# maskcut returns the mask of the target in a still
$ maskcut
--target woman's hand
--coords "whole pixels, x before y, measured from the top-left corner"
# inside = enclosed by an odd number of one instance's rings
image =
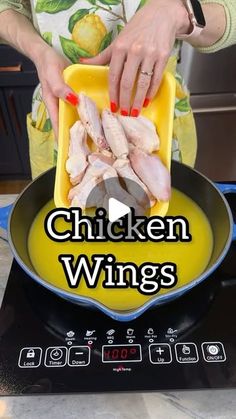
[[[190,29],[190,22],[188,14],[182,0],[150,0],[131,20],[112,44],[95,58],[85,59],[81,59],[80,62],[88,64],[103,65],[110,63],[109,78],[109,89],[111,104],[111,109],[114,113],[120,106],[121,114],[126,115],[130,114],[132,91],[137,77],[137,87],[131,111],[131,116],[138,116],[143,106],[148,106],[149,102],[155,95],[159,87],[164,69],[166,65],[174,44],[175,40],[177,34],[188,33]]]
[[[43,91],[43,98],[47,107],[55,134],[56,138],[58,134],[58,99],[59,97],[76,106],[78,99],[74,92],[64,83],[62,76],[63,70],[70,64],[66,59],[62,57],[46,43],[35,29],[29,19],[14,10],[8,10],[8,9],[0,13],[0,38],[4,39],[11,45],[32,60],[36,66]]]
[[[71,104],[75,106],[78,104],[78,99],[77,95],[73,92],[69,86],[64,83],[62,75],[63,70],[70,64],[65,58],[61,56],[54,50],[46,44],[40,51],[39,57],[34,60],[37,69],[39,78],[42,88],[43,99],[47,108],[51,121],[56,139],[58,135],[58,98],[60,98],[67,101]]]

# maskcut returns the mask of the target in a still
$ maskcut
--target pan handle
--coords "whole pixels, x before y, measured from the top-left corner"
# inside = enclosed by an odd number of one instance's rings
[[[236,193],[236,186],[235,184],[219,183],[215,183],[216,186],[224,195],[230,193]],[[235,241],[236,239],[236,224],[234,221],[233,228],[233,233],[232,240]]]
[[[0,207],[0,238],[7,240],[7,235],[8,221],[13,204],[8,205],[3,207]]]

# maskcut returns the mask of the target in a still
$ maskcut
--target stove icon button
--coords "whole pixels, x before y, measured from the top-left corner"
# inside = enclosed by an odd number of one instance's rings
[[[67,352],[67,348],[65,347],[48,347],[46,351],[44,364],[45,364],[46,367],[62,367],[66,365]]]
[[[81,367],[89,365],[90,361],[90,354],[91,350],[90,347],[86,346],[72,346],[74,347],[70,347],[69,351],[68,364],[70,367]]]
[[[30,348],[25,348],[21,349],[18,362],[18,366],[21,368],[38,368],[41,363],[42,353],[42,349],[38,347],[28,347]]]
[[[202,349],[204,360],[207,362],[223,362],[226,360],[226,356],[224,347],[222,343],[220,342],[204,342],[202,345]]]
[[[158,344],[153,344],[149,345],[149,354],[150,362],[153,364],[170,364],[172,361],[172,357],[171,348],[169,344],[160,343]]]
[[[199,361],[199,357],[197,347],[195,343],[177,343],[175,346],[175,351],[177,362],[182,363],[196,363]]]

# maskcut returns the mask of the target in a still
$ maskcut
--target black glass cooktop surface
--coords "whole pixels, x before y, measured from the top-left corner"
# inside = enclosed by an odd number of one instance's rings
[[[0,395],[7,395],[46,393],[64,393],[126,391],[178,390],[220,388],[236,388],[236,244],[233,243],[224,261],[215,273],[200,285],[180,298],[162,306],[151,309],[137,319],[129,322],[118,322],[98,311],[85,306],[78,306],[60,298],[36,283],[28,277],[14,260],[0,312]]]

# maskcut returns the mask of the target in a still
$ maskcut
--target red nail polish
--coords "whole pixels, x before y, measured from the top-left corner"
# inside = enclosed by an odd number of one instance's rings
[[[121,115],[124,116],[128,116],[129,114],[127,110],[123,109],[121,109]]]
[[[144,108],[148,107],[149,103],[150,103],[150,99],[146,98],[144,102],[143,107],[146,107]]]
[[[110,102],[110,108],[113,113],[116,113],[117,109],[117,106],[115,102]]]
[[[74,106],[77,106],[79,102],[78,97],[73,93],[68,93],[66,97],[66,100],[71,104]]]
[[[132,117],[138,117],[139,113],[139,110],[137,109],[132,109],[131,114]]]

